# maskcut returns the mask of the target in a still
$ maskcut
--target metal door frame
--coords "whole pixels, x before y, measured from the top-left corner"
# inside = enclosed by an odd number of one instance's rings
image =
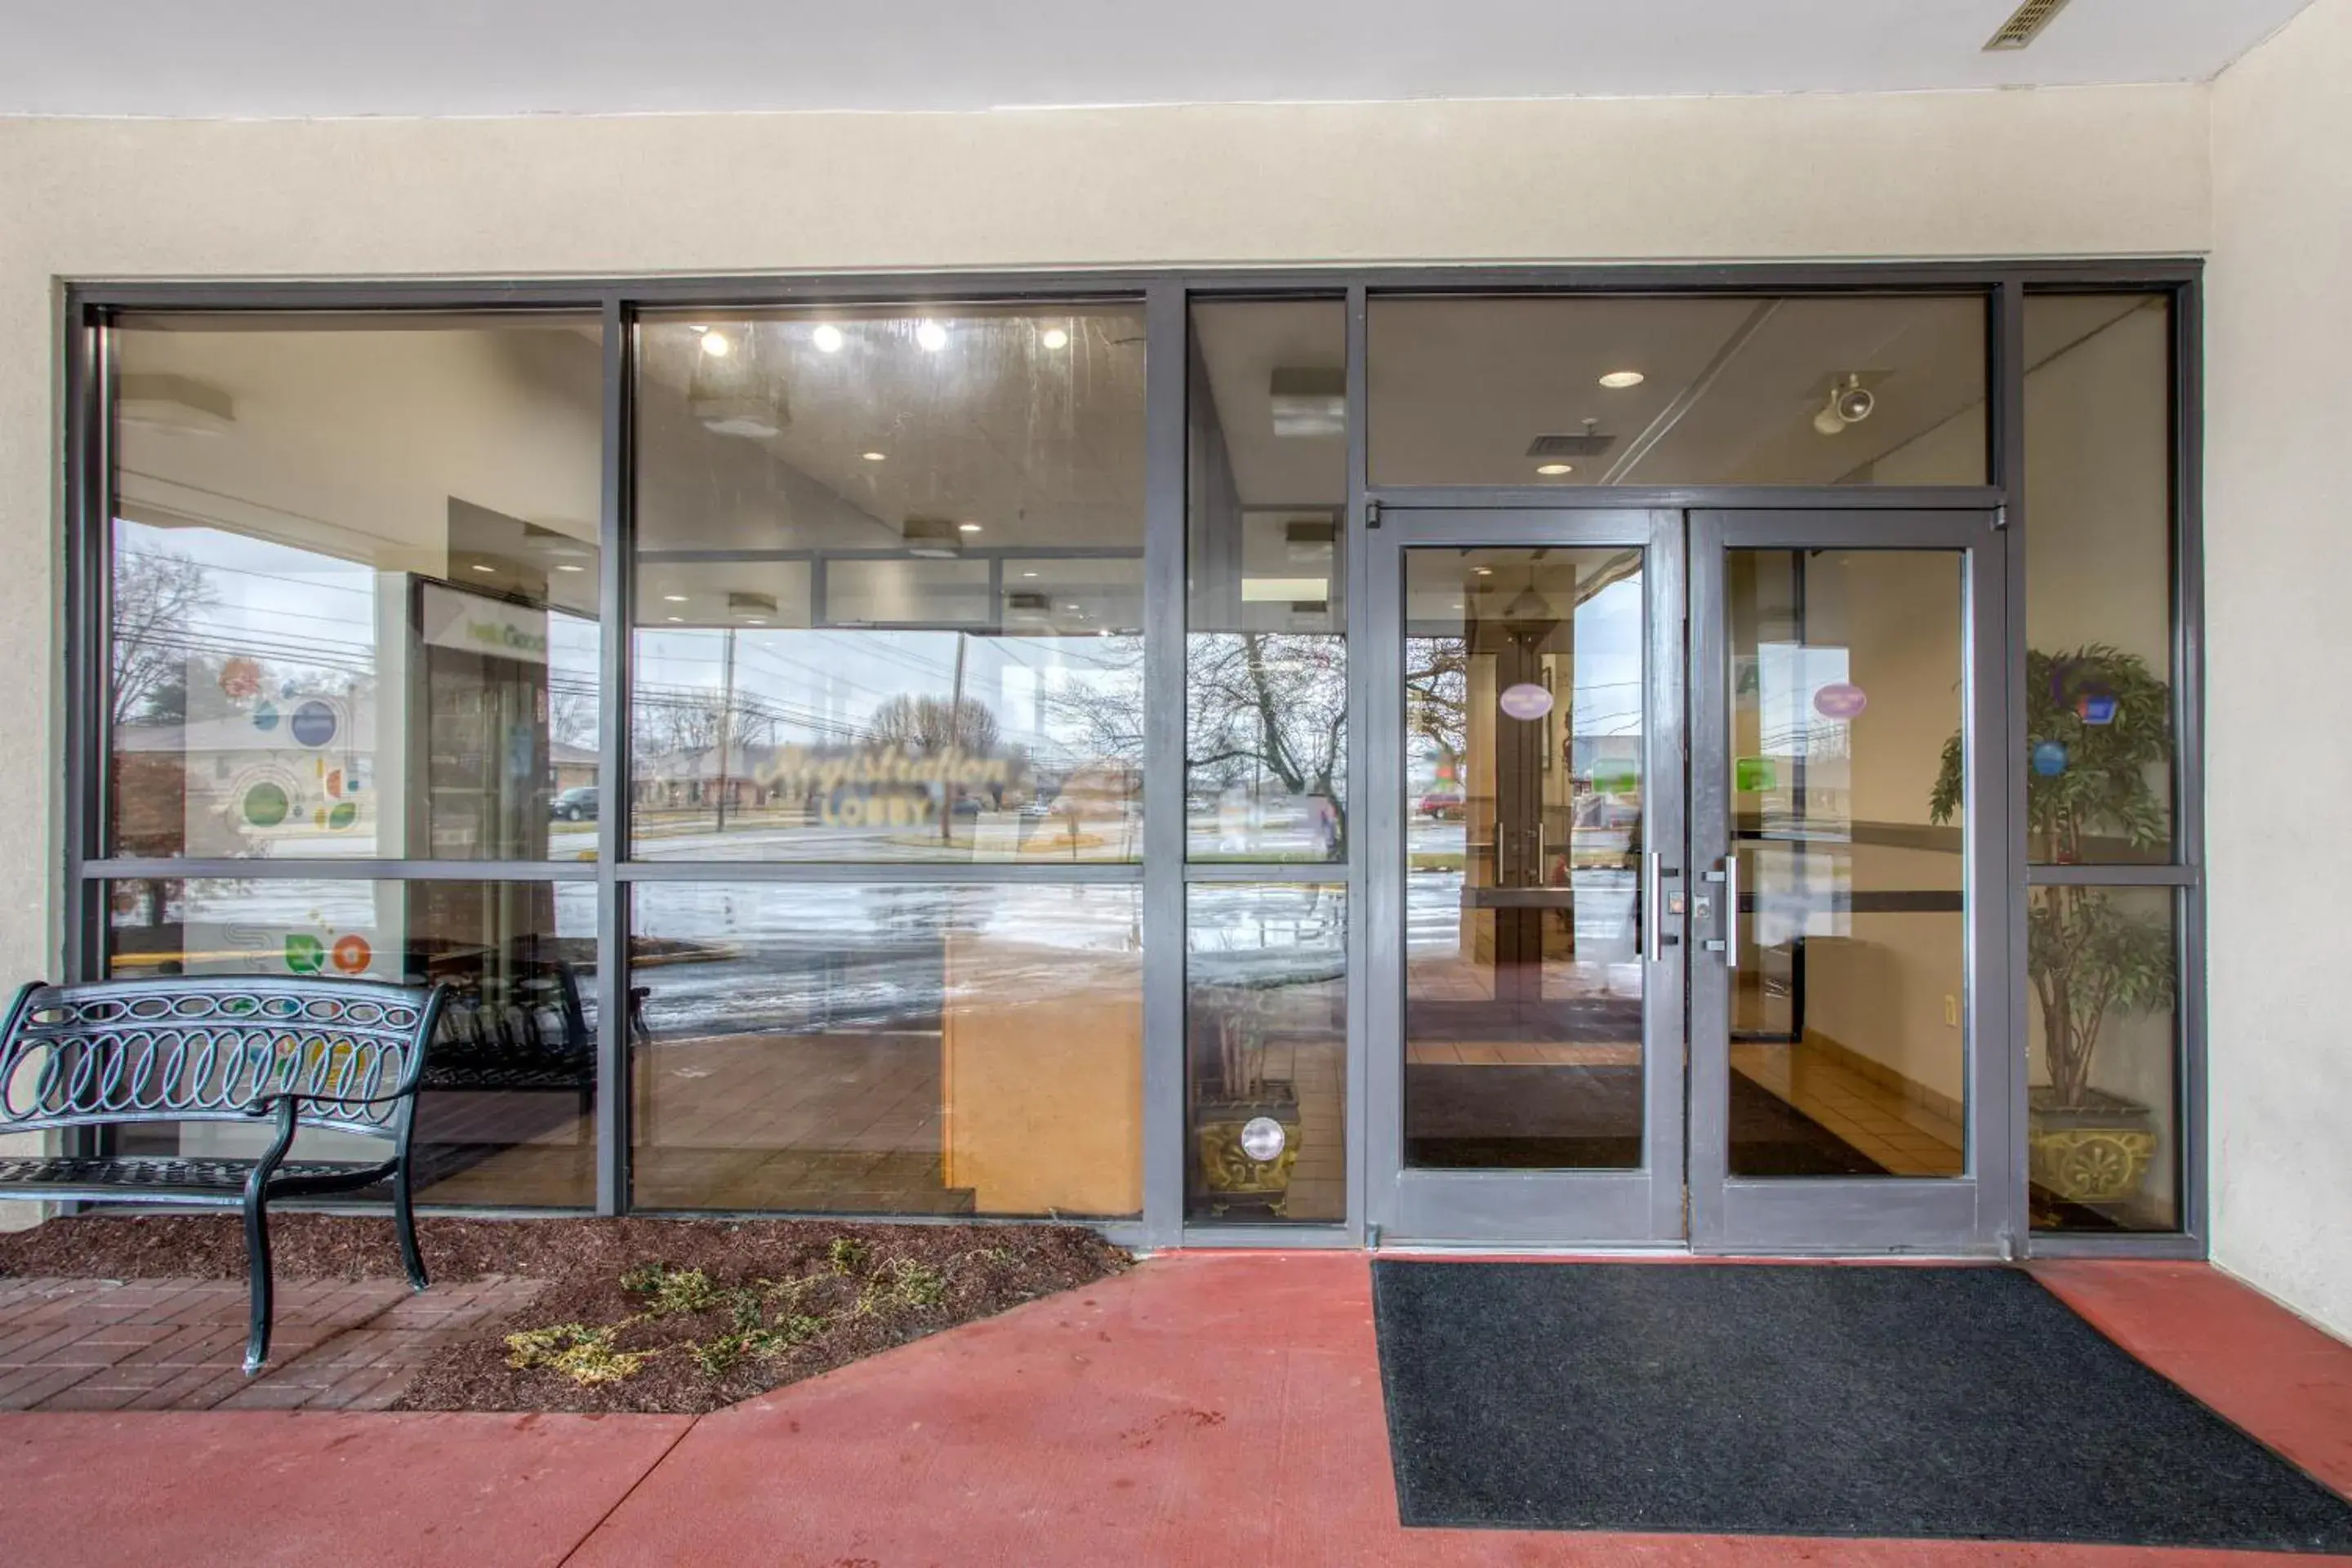
[[[1685,842],[1685,515],[1680,510],[1583,508],[1383,510],[1362,554],[1368,627],[1351,651],[1365,691],[1364,754],[1370,764],[1358,794],[1364,823],[1366,1021],[1365,1210],[1372,1241],[1507,1246],[1679,1247],[1685,1234],[1685,942],[1661,943],[1644,957],[1644,1157],[1641,1169],[1623,1171],[1454,1171],[1407,1169],[1402,1159],[1405,838],[1402,780],[1403,551],[1415,547],[1637,547],[1644,550],[1646,703],[1643,846],[1679,873]],[[1663,914],[1651,929],[1680,936]]]
[[[1968,1094],[1965,1173],[1958,1178],[1732,1177],[1727,1168],[1729,989],[1726,955],[1706,948],[1726,936],[1722,899],[1712,919],[1691,933],[1688,972],[1690,1064],[1689,1184],[1692,1250],[1704,1252],[2009,1254],[2016,1252],[2020,1172],[2013,1168],[2013,1060],[2022,1050],[2010,1048],[2009,822],[2005,534],[1995,511],[1693,510],[1689,513],[1690,732],[1689,858],[1697,877],[1722,865],[1729,846],[1729,679],[1724,565],[1728,550],[1745,548],[1939,550],[1963,552],[1963,654],[1968,770],[1963,806],[1968,948],[1962,1004]]]

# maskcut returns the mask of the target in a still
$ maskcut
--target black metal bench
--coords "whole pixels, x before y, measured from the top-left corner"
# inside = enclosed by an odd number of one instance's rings
[[[0,1158],[0,1197],[241,1208],[248,1247],[252,1309],[244,1370],[252,1374],[267,1359],[273,1293],[266,1205],[273,1199],[351,1192],[389,1180],[403,1260],[413,1287],[423,1290],[427,1278],[415,1234],[409,1150],[416,1095],[446,991],[360,981],[225,977],[128,981],[72,986],[31,983],[17,993],[0,1047],[0,1132],[92,1130],[150,1122],[274,1122],[274,1136],[257,1159],[102,1154]],[[383,1163],[287,1163],[288,1151],[304,1128],[383,1140],[392,1147]]]

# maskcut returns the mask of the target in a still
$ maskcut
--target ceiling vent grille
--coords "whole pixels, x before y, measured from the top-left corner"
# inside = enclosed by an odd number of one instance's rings
[[[2069,0],[2025,0],[1984,46],[1987,51],[2018,50],[2027,47],[2067,4]]]

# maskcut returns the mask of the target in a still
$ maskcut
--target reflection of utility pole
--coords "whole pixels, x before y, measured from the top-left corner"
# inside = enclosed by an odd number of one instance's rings
[[[951,753],[955,750],[961,738],[967,637],[959,631],[956,635],[956,657],[948,727],[947,747]],[[944,776],[941,781],[940,809],[942,844],[951,843],[955,785]]]
[[[729,780],[732,735],[735,669],[735,628],[730,626],[723,631],[722,698],[718,727],[719,764],[716,832],[724,833],[729,791]]]

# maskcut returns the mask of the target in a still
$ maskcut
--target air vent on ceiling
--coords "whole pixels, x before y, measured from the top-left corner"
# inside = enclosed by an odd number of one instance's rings
[[[773,595],[755,592],[730,591],[727,595],[728,609],[732,613],[744,614],[774,615],[778,609],[778,601]]]
[[[2021,50],[2032,43],[2064,6],[2068,0],[2024,0],[1983,47],[1988,51]]]
[[[1269,388],[1274,432],[1277,437],[1339,437],[1346,434],[1345,371],[1336,367],[1278,367],[1272,371]]]
[[[1597,421],[1587,420],[1581,433],[1573,435],[1555,434],[1540,436],[1530,443],[1526,455],[1530,458],[1595,458],[1604,454],[1615,441],[1615,436],[1597,432]]]
[[[919,558],[938,559],[958,557],[961,552],[961,532],[953,520],[937,517],[909,516],[903,521],[903,535],[908,554]]]
[[[1016,592],[1006,595],[1006,606],[1009,612],[1044,614],[1050,609],[1050,599],[1046,594],[1035,592]]]
[[[1289,609],[1294,616],[1328,616],[1329,605],[1328,600],[1300,600],[1289,602]]]

